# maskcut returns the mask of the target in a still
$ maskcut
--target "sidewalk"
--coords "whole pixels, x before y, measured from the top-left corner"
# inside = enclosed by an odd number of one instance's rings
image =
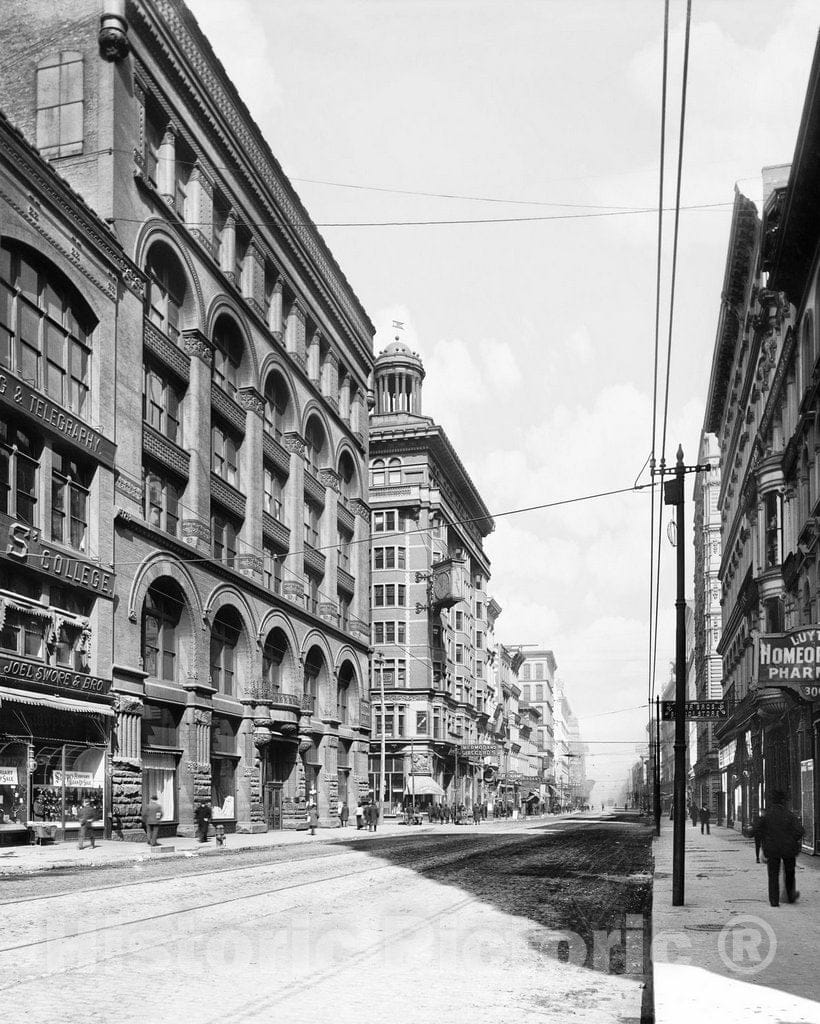
[[[653,936],[655,1024],[705,1024],[733,1019],[771,1024],[820,1024],[820,966],[817,952],[820,947],[820,858],[801,854],[797,860],[797,886],[801,898],[793,905],[783,899],[779,908],[769,906],[766,864],[756,864],[753,841],[723,827],[713,827],[709,836],[686,824],[685,906],[672,907],[672,823],[664,819],[661,836],[654,840]]]
[[[425,824],[421,826],[407,826],[389,818],[379,824],[377,833],[356,829],[355,824],[346,828],[318,828],[315,836],[311,836],[308,830],[270,832],[255,835],[231,834],[226,836],[224,848],[217,847],[213,837],[205,844],[200,844],[195,838],[171,837],[162,839],[159,847],[152,850],[146,842],[98,841],[95,849],[88,847],[80,851],[74,841],[38,846],[0,847],[0,878],[35,872],[62,869],[105,867],[140,862],[149,859],[164,862],[184,857],[218,857],[227,852],[231,852],[327,842],[356,842],[373,838],[417,835],[422,833],[439,832],[461,834],[472,832],[480,833],[489,828],[498,830],[499,826],[517,828],[568,816],[546,815],[542,818],[502,819],[485,821],[480,825],[457,825]]]

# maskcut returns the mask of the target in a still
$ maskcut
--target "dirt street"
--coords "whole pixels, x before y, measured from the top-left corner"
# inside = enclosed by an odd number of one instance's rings
[[[625,1022],[641,1020],[651,895],[649,828],[634,822],[588,816],[578,819],[446,828],[403,836],[232,855],[218,860],[198,859],[9,880],[3,884],[0,950],[0,1004],[8,1024],[30,1019],[136,1022],[192,1021],[196,1024],[226,1024],[287,1018],[295,1022],[342,1021],[452,1022],[567,1021]]]

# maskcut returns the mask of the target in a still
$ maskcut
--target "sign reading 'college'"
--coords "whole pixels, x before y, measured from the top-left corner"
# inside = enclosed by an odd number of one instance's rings
[[[42,542],[39,529],[11,519],[0,513],[0,555],[18,564],[26,565],[51,577],[109,599],[113,599],[114,572],[103,569],[98,565]]]
[[[758,681],[762,684],[795,683],[820,683],[820,628],[804,628],[784,634],[768,635],[761,636],[759,640]]]

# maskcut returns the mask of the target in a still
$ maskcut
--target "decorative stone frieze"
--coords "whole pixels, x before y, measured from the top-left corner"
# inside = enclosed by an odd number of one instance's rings
[[[320,482],[326,487],[331,489],[338,493],[340,490],[340,479],[338,474],[332,469],[321,469],[318,474]]]
[[[370,508],[365,502],[360,499],[352,499],[349,503],[350,511],[355,515],[369,522],[370,516]]]
[[[209,524],[202,520],[194,518],[182,519],[181,530],[183,539],[188,540],[200,540],[209,545],[212,537]]]
[[[140,481],[119,469],[116,471],[115,490],[134,501],[141,504],[143,499],[143,485]]]

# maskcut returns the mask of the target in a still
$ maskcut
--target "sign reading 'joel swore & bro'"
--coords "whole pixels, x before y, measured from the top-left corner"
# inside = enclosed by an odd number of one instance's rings
[[[785,685],[798,691],[803,697],[811,699],[820,698],[820,628],[807,627],[782,634],[760,636],[758,651],[758,682],[763,686]]]

